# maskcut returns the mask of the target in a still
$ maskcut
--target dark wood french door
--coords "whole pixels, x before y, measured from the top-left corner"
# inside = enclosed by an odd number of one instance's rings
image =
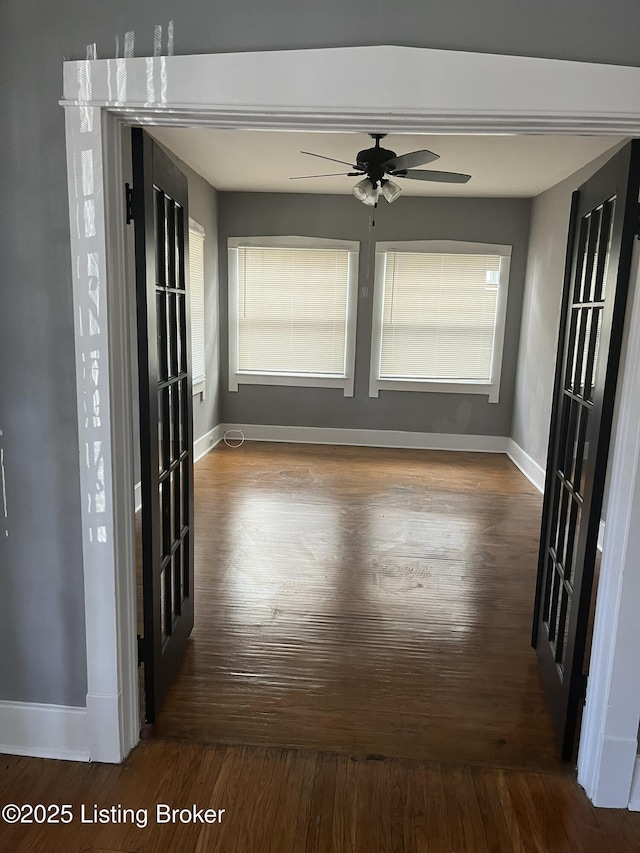
[[[633,243],[638,231],[638,186],[640,178],[640,141],[634,141],[623,148],[574,194],[568,243],[542,522],[532,643],[536,649],[563,760],[572,759],[578,716],[586,687],[584,660],[599,526],[600,522]]]
[[[132,204],[135,235],[141,452],[143,589],[143,635],[140,644],[145,673],[145,721],[153,722],[179,664],[194,623],[193,549],[193,486],[192,409],[188,291],[186,287],[188,208],[187,179],[178,168],[141,129],[132,128],[133,182]]]

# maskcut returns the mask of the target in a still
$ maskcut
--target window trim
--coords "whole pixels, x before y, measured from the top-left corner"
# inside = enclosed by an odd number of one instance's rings
[[[487,395],[489,403],[499,403],[499,397],[508,295],[508,289],[512,246],[451,240],[429,240],[425,241],[402,241],[378,242],[375,246],[375,266],[369,396],[377,398],[381,390],[468,394]],[[492,254],[501,257],[496,314],[496,329],[491,368],[491,381],[477,381],[473,382],[442,380],[386,379],[380,377],[386,253],[392,251],[411,253]]]
[[[272,385],[277,386],[343,388],[345,398],[354,396],[356,324],[359,256],[360,245],[357,241],[287,235],[267,237],[229,237],[227,241],[228,251],[228,327],[229,391],[238,391],[240,385]],[[291,372],[244,371],[238,370],[238,317],[237,313],[238,275],[238,249],[246,246],[276,248],[342,249],[348,251],[348,280],[345,358],[345,374],[341,376],[314,374],[299,374]]]
[[[205,400],[207,374],[206,373],[206,301],[205,297],[206,285],[206,280],[204,276],[204,263],[205,257],[206,235],[204,227],[189,215],[188,224],[189,239],[191,239],[191,235],[202,241],[203,253],[203,287],[202,291],[203,299],[203,322],[204,366],[203,364],[204,373],[196,376],[192,376],[192,396],[201,395],[201,399]],[[192,315],[190,310],[190,326],[189,333],[191,337],[191,343],[193,340],[193,330]],[[190,303],[192,298],[191,283],[191,269],[189,269],[189,295]],[[191,251],[189,253],[189,262],[190,264]],[[188,249],[191,250],[190,244]]]

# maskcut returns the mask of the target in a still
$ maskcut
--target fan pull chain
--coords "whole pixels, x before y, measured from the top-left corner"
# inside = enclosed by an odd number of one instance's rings
[[[369,222],[366,257],[366,261],[365,280],[368,286],[370,282],[371,262],[372,251],[374,243],[373,238],[372,229],[375,225],[375,212],[377,207],[376,203],[370,217]]]

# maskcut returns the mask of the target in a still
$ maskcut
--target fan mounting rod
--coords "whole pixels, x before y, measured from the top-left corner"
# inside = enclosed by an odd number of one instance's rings
[[[375,146],[358,152],[356,159],[356,163],[357,167],[367,174],[369,178],[375,186],[381,181],[384,176],[385,172],[381,165],[396,157],[396,152],[380,147],[380,140],[386,137],[387,134],[381,133],[369,133],[370,137],[375,140]]]

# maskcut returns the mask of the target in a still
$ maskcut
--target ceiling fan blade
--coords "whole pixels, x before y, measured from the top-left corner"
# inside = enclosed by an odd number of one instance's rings
[[[332,173],[317,175],[291,176],[289,179],[299,179],[314,178],[336,176],[359,176],[365,173],[361,172],[347,172],[345,173]]]
[[[466,174],[441,171],[431,170],[409,170],[399,174],[394,174],[394,178],[405,178],[417,180],[426,181],[461,184],[466,183],[470,180],[471,176]]]
[[[382,166],[387,172],[391,171],[404,170],[419,166],[424,165],[439,159],[439,155],[427,150],[417,150],[419,151],[409,152],[403,155],[397,156],[383,163]]]
[[[344,161],[323,155],[312,153],[314,152],[302,151],[300,153],[339,163],[349,166],[353,169],[358,168],[354,164]]]

